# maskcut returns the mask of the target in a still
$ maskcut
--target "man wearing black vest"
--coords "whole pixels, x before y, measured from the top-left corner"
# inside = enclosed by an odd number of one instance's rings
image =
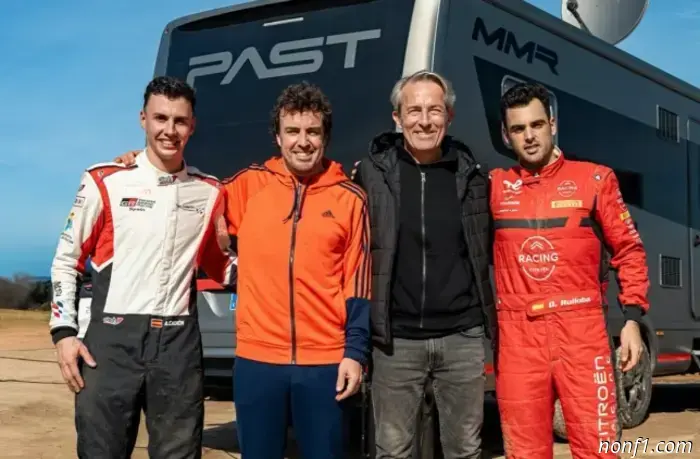
[[[369,156],[356,163],[354,179],[367,193],[370,204],[372,269],[372,389],[377,459],[407,459],[411,457],[418,417],[427,385],[431,383],[440,422],[440,439],[445,459],[481,457],[481,434],[484,392],[484,336],[493,339],[496,326],[494,300],[489,279],[490,225],[487,166],[479,164],[465,144],[445,134],[454,114],[455,95],[449,82],[438,74],[422,71],[401,79],[392,90],[393,117],[401,132],[385,132],[372,139]]]

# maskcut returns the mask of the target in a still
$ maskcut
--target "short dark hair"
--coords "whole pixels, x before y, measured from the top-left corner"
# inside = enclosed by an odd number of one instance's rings
[[[284,89],[278,97],[271,113],[271,132],[273,137],[279,134],[280,124],[280,117],[283,112],[300,112],[309,111],[321,113],[324,136],[324,144],[327,145],[330,140],[332,127],[332,107],[328,98],[321,89],[317,86],[308,82],[304,81],[303,82],[290,85]]]
[[[505,92],[501,98],[500,105],[502,123],[506,124],[506,115],[507,109],[512,108],[526,106],[534,99],[538,99],[543,105],[548,118],[551,118],[550,101],[549,92],[544,86],[538,83],[518,83]]]
[[[169,99],[173,100],[181,97],[186,99],[191,105],[193,113],[195,112],[196,98],[194,89],[184,81],[175,77],[169,76],[159,76],[151,80],[147,86],[144,95],[144,109],[152,95],[161,95],[165,96]]]

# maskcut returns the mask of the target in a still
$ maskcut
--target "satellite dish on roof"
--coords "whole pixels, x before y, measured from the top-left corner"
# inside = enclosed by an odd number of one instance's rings
[[[595,36],[611,44],[616,45],[626,38],[637,27],[645,13],[650,0],[561,0],[561,16],[562,20]]]

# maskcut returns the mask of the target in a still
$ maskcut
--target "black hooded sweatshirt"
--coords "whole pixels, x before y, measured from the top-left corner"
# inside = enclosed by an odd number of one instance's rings
[[[391,284],[390,304],[392,316],[392,335],[399,338],[420,339],[444,336],[484,323],[480,301],[471,264],[461,216],[462,206],[458,198],[456,175],[458,167],[457,151],[453,148],[444,148],[443,155],[438,161],[428,164],[418,164],[403,147],[399,137],[386,136],[378,142],[392,140],[393,145],[381,145],[396,150],[400,181],[399,229]]]

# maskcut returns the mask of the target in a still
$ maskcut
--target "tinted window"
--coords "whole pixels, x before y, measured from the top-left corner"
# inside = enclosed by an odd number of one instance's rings
[[[402,73],[403,61],[413,2],[404,0],[354,1],[332,2],[292,2],[236,12],[185,25],[172,32],[166,73],[186,79],[190,68],[210,68],[189,73],[198,94],[198,125],[187,151],[187,162],[223,179],[253,162],[261,162],[278,152],[269,128],[270,112],[280,91],[289,84],[305,80],[319,85],[329,97],[334,109],[332,140],[326,155],[343,163],[347,167],[366,153],[371,138],[380,131],[393,129],[389,96],[392,86]]]
[[[621,193],[626,204],[641,207],[643,206],[642,197],[642,178],[640,174],[615,168],[614,172],[619,182]]]

